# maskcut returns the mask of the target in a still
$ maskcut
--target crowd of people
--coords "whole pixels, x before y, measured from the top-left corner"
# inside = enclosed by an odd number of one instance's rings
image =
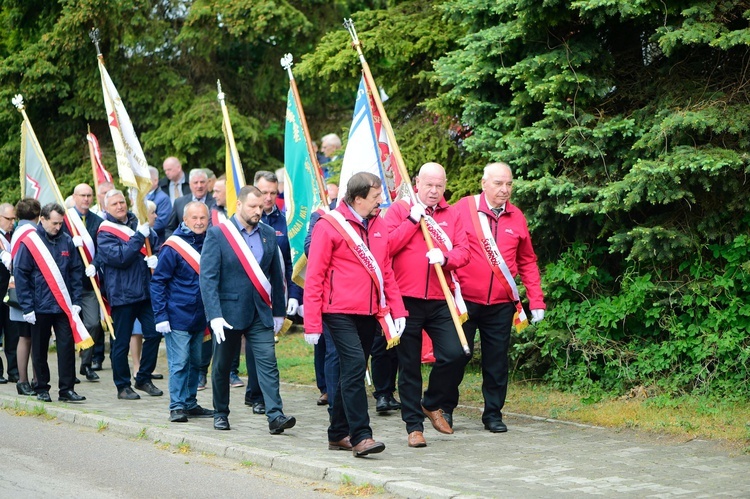
[[[245,386],[239,376],[240,350],[244,342],[248,377],[244,401],[254,414],[265,414],[271,435],[295,427],[295,418],[284,413],[275,345],[287,317],[303,320],[305,340],[313,346],[319,405],[329,405],[328,449],[351,451],[355,457],[381,452],[386,446],[372,437],[365,380],[371,371],[377,413],[401,410],[409,447],[425,447],[425,418],[440,433],[453,434],[453,412],[459,402],[459,388],[478,330],[482,348],[483,425],[493,434],[508,431],[502,417],[508,382],[508,350],[513,326],[525,318],[515,280],[519,275],[526,289],[532,322],[543,321],[545,308],[536,258],[524,214],[510,202],[513,179],[509,165],[495,162],[484,167],[480,192],[450,205],[445,201],[446,173],[439,163],[424,164],[415,179],[415,196],[395,202],[381,214],[383,188],[380,177],[363,172],[352,175],[340,200],[335,183],[327,185],[331,206],[313,214],[305,243],[307,266],[304,290],[292,281],[292,259],[278,175],[269,171],[256,172],[252,184],[242,187],[228,215],[225,179],[203,168],[184,172],[177,157],[164,159],[162,179],[152,166],[148,221],[139,221],[128,207],[129,197],[109,182],[95,188],[85,184],[76,186],[67,206],[24,198],[15,205],[0,204],[0,289],[6,304],[0,308],[8,379],[0,359],[0,383],[15,382],[18,394],[51,403],[48,349],[54,331],[58,370],[58,401],[79,403],[86,399],[76,391],[76,347],[80,348],[79,374],[88,382],[99,382],[105,359],[105,309],[113,327],[109,356],[116,397],[125,401],[164,394],[154,383],[160,343],[166,341],[170,422],[181,423],[193,418],[212,418],[215,430],[230,430],[230,389]],[[421,379],[422,346],[429,337],[435,358],[425,388]],[[196,393],[209,385],[214,408],[200,407]]]

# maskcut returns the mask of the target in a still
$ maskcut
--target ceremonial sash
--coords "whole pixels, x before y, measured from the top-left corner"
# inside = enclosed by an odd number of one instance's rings
[[[107,220],[102,222],[99,228],[99,232],[104,231],[113,234],[122,240],[128,242],[135,234],[135,232],[127,226],[125,225],[113,223]],[[145,245],[141,247],[140,251],[144,256],[148,256]]]
[[[425,218],[427,229],[435,244],[438,247],[445,253],[453,249],[452,241],[442,228],[433,217],[425,214]],[[462,325],[468,318],[467,308],[463,299],[459,282],[454,272],[450,270],[449,274],[453,285],[452,293],[454,300],[455,309],[460,322]],[[406,205],[409,210],[412,205],[405,200],[402,200]]]
[[[475,233],[481,248],[493,273],[498,280],[512,298],[516,308],[513,321],[517,331],[520,331],[528,325],[528,321],[520,301],[518,290],[513,277],[499,250],[496,242],[491,232],[488,219],[486,214],[478,210],[480,199],[480,194],[474,197],[474,203],[468,201],[469,210]]]
[[[21,241],[29,250],[41,272],[56,301],[68,318],[77,350],[93,347],[94,343],[78,314],[73,313],[71,298],[60,270],[53,257],[36,232],[32,232]]]
[[[382,273],[373,255],[365,243],[340,212],[333,210],[321,217],[329,221],[342,237],[373,281],[379,296],[379,307],[377,318],[382,328],[387,341],[387,349],[399,344],[400,338],[396,336],[395,325],[386,302],[384,291],[384,283]]]
[[[16,255],[20,246],[20,242],[30,233],[36,231],[36,226],[33,224],[25,224],[25,225],[17,227],[12,236],[11,243],[11,254],[13,258]]]
[[[272,288],[270,283],[260,267],[257,261],[242,237],[239,231],[231,220],[227,219],[218,226],[236,255],[246,273],[264,302],[272,309],[271,292]]]
[[[220,210],[216,209],[212,209],[211,212],[211,221],[213,226],[217,226],[227,220],[227,218],[225,214]]]
[[[87,259],[87,263],[91,263],[95,255],[95,247],[94,242],[86,228],[78,212],[74,208],[70,208],[66,211],[68,215],[65,219],[66,224],[68,225],[68,229],[71,235],[79,235],[83,241],[83,248]],[[71,226],[72,224],[75,228],[75,232]]]
[[[164,242],[163,246],[167,246],[175,250],[188,264],[197,274],[200,274],[200,253],[182,238],[175,236],[171,236]],[[211,331],[207,326],[204,332],[203,342],[210,341],[211,337]]]

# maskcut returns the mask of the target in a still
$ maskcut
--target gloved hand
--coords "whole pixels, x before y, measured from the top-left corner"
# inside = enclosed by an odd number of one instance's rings
[[[146,262],[148,268],[151,269],[155,269],[158,263],[158,258],[155,254],[150,256],[144,257],[144,261]]]
[[[420,203],[416,203],[410,208],[409,218],[415,222],[419,223],[421,217],[425,215],[425,209]]]
[[[304,318],[304,305],[299,305],[298,309],[297,310],[297,315],[303,318]]]
[[[6,251],[3,250],[0,254],[0,259],[2,260],[2,264],[10,271],[11,270],[12,262],[12,256],[10,252]]]
[[[225,340],[224,328],[229,329],[233,329],[233,327],[226,322],[222,317],[218,317],[210,320],[210,325],[213,332],[218,345]]]
[[[283,317],[273,317],[273,330],[274,334],[277,334],[281,329],[284,323],[285,318]]]
[[[79,235],[77,235],[72,237],[72,241],[74,245],[76,248],[84,246],[83,245],[83,240],[81,236]]]
[[[426,256],[428,259],[430,264],[436,264],[445,265],[445,256],[440,248],[435,247],[427,252]]]
[[[533,309],[535,310],[531,310],[532,319],[531,320],[531,324],[535,324],[541,322],[544,318],[545,314],[545,310],[543,309]]]
[[[23,317],[24,321],[32,325],[36,323],[36,316],[34,311],[31,312],[23,315]]]
[[[171,327],[169,321],[164,321],[157,323],[155,326],[156,331],[162,334],[167,334],[171,332]]]
[[[402,335],[405,328],[405,318],[403,317],[401,318],[394,319],[394,324],[396,332],[395,338],[400,338]]]
[[[79,315],[81,311],[81,307],[78,305],[72,305],[71,310],[74,315]]]
[[[137,227],[137,231],[145,237],[148,238],[150,233],[150,227],[148,223],[142,223],[144,224],[139,224]]]
[[[94,265],[93,264],[89,264],[85,269],[85,273],[86,277],[94,277],[96,274],[96,269]]]
[[[304,338],[307,343],[311,345],[317,345],[322,335],[319,333],[315,334],[311,334],[305,333]]]
[[[289,298],[286,313],[287,316],[291,316],[295,314],[297,311],[299,307],[299,303],[297,299],[293,298]]]

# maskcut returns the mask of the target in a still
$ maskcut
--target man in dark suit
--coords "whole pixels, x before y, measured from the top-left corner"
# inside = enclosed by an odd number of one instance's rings
[[[163,192],[159,187],[158,171],[155,167],[149,166],[149,171],[151,176],[152,184],[151,191],[147,194],[146,199],[154,202],[156,206],[156,219],[153,228],[159,238],[160,242],[166,241],[166,227],[171,215],[172,207],[172,203],[168,195]]]
[[[166,177],[159,181],[159,188],[170,197],[170,202],[173,204],[180,197],[190,193],[189,185],[182,168],[180,161],[175,157],[167,157],[163,163],[163,169]]]
[[[214,200],[210,192],[208,192],[207,175],[203,169],[192,169],[189,175],[189,185],[190,193],[175,200],[171,215],[166,227],[165,236],[168,237],[172,234],[182,220],[185,206],[192,201],[198,201],[204,203],[210,210],[214,203]]]
[[[3,262],[0,266],[0,298],[4,297],[7,291],[9,285],[11,264],[10,242],[15,220],[15,210],[12,204],[4,203],[0,205],[0,258]],[[8,327],[9,317],[9,309],[4,303],[0,305],[0,337],[4,337],[5,354],[8,362],[7,375],[12,380],[18,381],[17,371],[16,354],[16,348],[18,341],[17,335],[13,335],[12,328]],[[0,384],[5,384],[9,381],[3,377],[3,364],[0,358]]]
[[[284,415],[279,390],[279,374],[275,353],[274,335],[282,326],[286,310],[283,276],[274,229],[260,223],[263,201],[261,191],[253,186],[245,186],[239,192],[235,215],[225,222],[209,229],[203,246],[212,249],[201,256],[200,285],[206,314],[214,334],[214,361],[212,375],[214,413],[214,429],[229,430],[229,375],[234,354],[240,348],[242,337],[246,339],[246,351],[254,353],[258,379],[264,399],[271,434],[278,434],[295,425],[296,418]]]

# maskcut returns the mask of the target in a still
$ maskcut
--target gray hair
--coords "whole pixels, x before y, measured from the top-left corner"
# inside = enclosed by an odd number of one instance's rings
[[[149,166],[148,169],[153,179],[154,175],[157,179],[159,175],[159,173],[158,169],[153,166]]]
[[[199,168],[195,168],[189,171],[189,181],[192,181],[194,177],[201,176],[203,176],[207,181],[208,177],[204,169]]]
[[[484,166],[482,180],[485,180],[489,178],[489,174],[491,170],[499,166],[502,167],[507,168],[510,173],[512,177],[512,171],[510,167],[507,163],[501,162],[488,163],[485,167]]]
[[[342,144],[340,137],[336,134],[335,133],[331,133],[326,135],[321,138],[321,146],[326,143],[330,143],[335,146],[341,148]]]
[[[114,195],[118,195],[123,196],[127,201],[127,199],[123,192],[119,190],[115,189],[110,189],[106,194],[104,198],[104,205],[105,209],[108,205],[108,202],[110,198],[116,196]]]
[[[208,213],[208,206],[205,204],[199,201],[192,201],[188,203],[184,207],[182,215],[183,220],[187,214],[188,210],[194,206],[198,205],[204,207],[206,211],[207,215]]]
[[[269,182],[273,183],[277,183],[279,182],[278,178],[275,173],[269,171],[261,170],[255,173],[253,184],[255,184],[262,178]]]

